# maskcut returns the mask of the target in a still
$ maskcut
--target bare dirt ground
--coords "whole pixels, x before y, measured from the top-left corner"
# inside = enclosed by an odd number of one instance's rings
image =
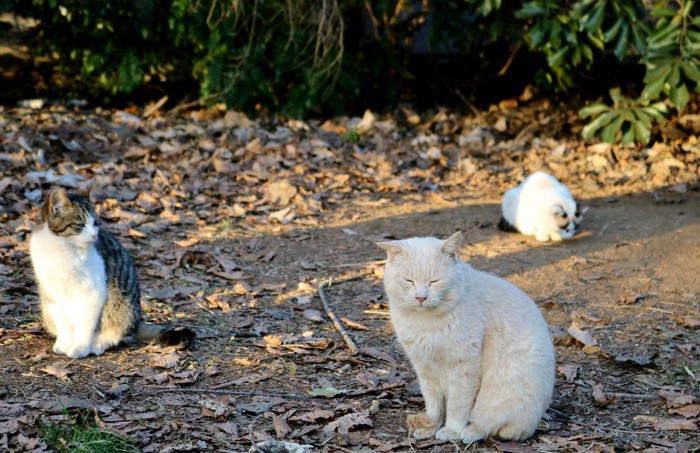
[[[469,451],[698,451],[700,325],[700,197],[698,175],[697,115],[670,125],[651,147],[621,149],[580,143],[574,134],[580,127],[569,110],[544,103],[500,106],[473,120],[445,112],[419,115],[409,112],[375,120],[338,119],[324,124],[293,122],[261,125],[233,115],[198,111],[179,119],[145,118],[124,112],[0,112],[1,177],[0,304],[0,451],[45,451],[37,426],[39,422],[71,422],[76,410],[91,411],[105,428],[126,434],[145,452],[204,451],[248,451],[254,443],[274,439],[310,446],[311,451],[446,452]],[[459,229],[466,235],[461,256],[472,265],[513,281],[537,302],[549,324],[558,351],[555,399],[536,436],[522,443],[489,440],[471,445],[409,439],[404,423],[406,414],[423,410],[412,372],[393,335],[381,281],[383,253],[374,241],[423,235],[446,237]],[[146,317],[156,322],[186,324],[199,332],[197,347],[187,352],[142,345],[111,350],[100,356],[74,361],[51,353],[52,339],[42,332],[26,241],[43,199],[53,186],[72,186],[90,176],[99,182],[94,197],[106,227],[120,237],[140,268]],[[585,207],[584,231],[572,240],[551,245],[497,230],[501,194],[537,168],[548,170],[564,181]],[[325,290],[328,303],[359,349],[354,356],[328,318],[317,293],[319,285],[331,278],[337,281]],[[345,134],[349,128],[360,130],[359,141]]]

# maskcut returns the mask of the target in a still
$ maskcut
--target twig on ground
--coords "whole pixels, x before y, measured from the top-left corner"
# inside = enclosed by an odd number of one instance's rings
[[[318,293],[324,308],[328,317],[332,322],[334,326],[341,336],[348,347],[351,355],[355,355],[359,352],[357,346],[341,323],[330,308],[324,291],[325,288],[329,288],[333,284],[338,284],[362,279],[371,273],[364,273],[355,276],[336,280],[335,281],[331,278],[319,286]]]

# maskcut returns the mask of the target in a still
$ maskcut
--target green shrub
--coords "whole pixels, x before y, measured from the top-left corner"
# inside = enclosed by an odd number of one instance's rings
[[[646,141],[651,135],[644,130],[665,119],[665,111],[656,107],[649,123],[644,110],[663,101],[682,110],[700,81],[700,16],[696,0],[660,0],[652,4],[644,0],[536,0],[505,2],[498,0],[463,0],[451,2],[394,0],[236,0],[228,3],[212,0],[66,0],[15,0],[18,13],[38,19],[35,47],[39,53],[56,55],[62,71],[80,87],[98,96],[116,96],[155,81],[195,79],[204,98],[238,109],[276,113],[297,117],[329,109],[337,112],[352,105],[355,109],[397,102],[402,85],[414,77],[409,69],[415,37],[426,22],[431,23],[429,45],[434,51],[492,59],[494,47],[512,54],[499,73],[507,71],[513,56],[521,50],[531,56],[534,79],[541,85],[563,93],[574,91],[581,80],[581,73],[613,60],[647,69],[639,99],[623,98],[617,91],[607,111],[598,104],[581,112],[594,123],[585,129],[587,139],[600,132],[606,140]],[[603,125],[598,115],[617,118]]]

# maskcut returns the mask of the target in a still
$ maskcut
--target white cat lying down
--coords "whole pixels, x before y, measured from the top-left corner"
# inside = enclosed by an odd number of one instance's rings
[[[523,234],[534,236],[539,241],[558,241],[572,237],[577,233],[582,219],[582,214],[568,189],[552,176],[543,172],[536,172],[526,178],[518,187],[508,190],[503,197],[502,206],[502,217],[498,227],[505,231],[517,231]]]

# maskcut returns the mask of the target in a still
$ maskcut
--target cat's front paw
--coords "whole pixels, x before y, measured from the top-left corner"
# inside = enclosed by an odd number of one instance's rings
[[[550,234],[542,232],[537,232],[535,235],[536,240],[542,242],[546,242],[550,240]]]
[[[451,441],[458,440],[462,437],[460,433],[452,429],[445,426],[438,431],[435,436],[438,440],[442,440]]]
[[[103,344],[99,343],[92,346],[90,353],[94,354],[96,356],[102,355],[108,347],[106,344]]]
[[[483,439],[487,436],[483,431],[476,429],[473,425],[469,425],[463,430],[461,434],[461,438],[464,443],[469,444]]]
[[[70,345],[66,342],[60,341],[57,339],[53,346],[53,351],[55,354],[62,355],[66,355],[69,349],[70,349]]]
[[[70,358],[74,359],[81,358],[85,357],[89,355],[91,351],[91,345],[78,345],[72,347],[67,351],[66,355]]]
[[[438,428],[433,420],[425,414],[409,414],[407,417],[407,424],[410,435],[419,440],[433,437],[437,431]]]

